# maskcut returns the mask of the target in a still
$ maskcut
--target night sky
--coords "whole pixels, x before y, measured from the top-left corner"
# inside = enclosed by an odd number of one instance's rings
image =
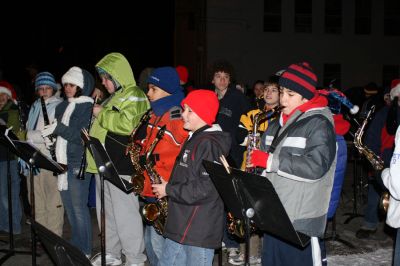
[[[85,68],[94,73],[94,65],[105,55],[110,52],[120,52],[126,56],[132,67],[137,80],[141,70],[148,66],[154,67],[173,64],[174,18],[174,8],[173,1],[169,1],[149,2],[139,4],[135,1],[124,6],[110,5],[96,7],[97,10],[85,11],[73,8],[69,11],[63,10],[59,12],[43,14],[32,12],[26,15],[15,16],[11,19],[4,16],[0,19],[2,26],[2,41],[0,41],[0,67],[3,73],[3,78],[22,88],[27,86],[28,73],[25,69],[29,64],[35,64],[40,71],[47,70],[55,74],[58,81],[71,66],[75,65]]]

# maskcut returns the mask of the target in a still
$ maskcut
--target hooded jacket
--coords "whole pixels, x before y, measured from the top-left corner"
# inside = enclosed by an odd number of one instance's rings
[[[9,100],[0,111],[0,120],[5,123],[8,129],[12,126],[12,131],[16,133],[20,132],[20,124],[18,107],[10,100]],[[0,146],[0,161],[6,161],[7,159],[7,149],[1,145]],[[15,156],[11,156],[12,159]]]
[[[103,108],[94,121],[90,131],[90,135],[99,139],[101,143],[106,144],[106,135],[111,132],[115,138],[122,135],[122,140],[116,142],[112,145],[113,149],[108,151],[120,175],[121,174],[130,174],[120,169],[123,165],[123,162],[130,162],[125,155],[126,143],[131,132],[138,124],[143,114],[148,110],[150,106],[147,98],[143,91],[136,85],[132,70],[126,58],[121,53],[110,53],[98,62],[96,67],[100,68],[109,74],[121,87],[116,90],[103,104]],[[95,162],[89,152],[87,152],[87,160],[88,164],[87,168],[87,172],[94,173],[98,172]]]
[[[224,224],[223,220],[224,210],[224,205],[209,175],[202,164],[203,160],[214,161],[219,161],[219,157],[222,155],[226,156],[229,152],[231,141],[229,134],[221,130],[220,126],[214,124],[211,128],[207,127],[202,128],[193,133],[185,143],[177,159],[172,173],[169,182],[166,187],[166,193],[169,198],[168,203],[168,215],[165,227],[164,236],[181,244],[213,249],[219,248],[221,245]]]
[[[326,105],[327,101],[319,96],[310,100],[307,104],[308,108],[294,111],[288,118],[281,114],[281,119],[273,121],[262,138],[261,145],[261,150],[268,151],[279,129],[279,135],[287,128],[294,123],[296,125],[288,130],[286,135],[277,145],[275,151],[268,156],[267,167],[263,174],[271,181],[288,215],[296,230],[310,236],[322,236],[325,229],[328,208],[336,163],[336,139],[332,116]],[[283,124],[281,129],[279,123]]]

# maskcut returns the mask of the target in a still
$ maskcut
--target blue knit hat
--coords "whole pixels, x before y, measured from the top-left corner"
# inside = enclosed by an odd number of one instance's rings
[[[37,92],[38,87],[44,85],[50,86],[51,87],[55,90],[59,89],[58,88],[53,75],[49,72],[41,72],[36,75],[35,84],[35,89]]]
[[[153,71],[146,82],[154,85],[171,94],[175,94],[183,91],[183,89],[180,85],[180,79],[178,74],[174,67],[161,67],[153,70]]]
[[[84,69],[82,69],[83,76],[84,80],[84,84],[82,90],[82,94],[85,96],[90,96],[95,86],[95,81],[93,75],[88,71]]]

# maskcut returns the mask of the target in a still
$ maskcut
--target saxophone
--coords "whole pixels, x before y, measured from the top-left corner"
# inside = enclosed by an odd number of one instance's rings
[[[164,197],[159,199],[154,203],[145,204],[142,210],[142,213],[144,220],[150,223],[158,234],[163,235],[164,227],[168,213],[168,201],[167,197]],[[158,142],[162,139],[166,129],[165,125],[160,128],[146,155],[146,161],[145,168],[150,178],[151,184],[161,184],[161,177],[154,168],[155,163],[151,160],[149,158]]]
[[[140,154],[142,146],[134,140],[137,134],[137,130],[144,124],[147,123],[150,118],[151,114],[150,113],[151,109],[149,109],[141,118],[138,124],[131,133],[130,137],[129,142],[126,149],[126,154],[129,152],[132,163],[135,171],[131,178],[131,182],[133,186],[133,191],[135,195],[139,195],[143,191],[144,185],[144,180],[143,171],[144,171],[139,162]]]
[[[363,122],[361,126],[357,131],[354,136],[354,140],[353,142],[360,154],[364,155],[367,159],[372,165],[374,169],[378,171],[383,169],[384,165],[384,164],[383,160],[366,146],[362,143],[362,139],[364,131],[368,121],[375,110],[375,106],[372,106]]]
[[[361,154],[363,154],[372,165],[374,169],[374,170],[379,171],[383,169],[384,165],[384,163],[382,159],[367,147],[366,146],[362,144],[362,136],[365,129],[365,127],[372,114],[375,110],[375,106],[372,106],[368,113],[367,114],[361,126],[357,131],[355,134],[354,140],[353,142],[355,146]],[[388,191],[383,191],[380,198],[379,209],[384,213],[386,213],[388,209],[389,205],[390,195]]]
[[[259,123],[265,119],[269,119],[277,115],[283,107],[278,106],[274,108],[267,111],[262,111],[256,114],[253,119],[253,126],[249,133],[247,137],[248,141],[246,159],[246,167],[245,171],[249,173],[256,173],[256,167],[247,167],[250,163],[250,158],[249,154],[255,149],[259,148],[260,140],[260,134],[258,131]],[[234,217],[229,211],[227,214],[227,224],[229,233],[233,234],[240,238],[244,238],[245,234],[244,222],[240,219]],[[256,231],[256,228],[252,220],[250,226],[252,233]]]

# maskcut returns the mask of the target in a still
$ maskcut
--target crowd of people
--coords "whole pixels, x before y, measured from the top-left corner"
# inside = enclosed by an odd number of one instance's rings
[[[223,246],[227,249],[228,262],[233,265],[244,265],[246,257],[243,240],[232,234],[226,225],[229,212],[202,161],[220,162],[224,156],[230,166],[265,177],[272,183],[295,230],[309,237],[311,241],[304,247],[299,247],[271,232],[256,231],[250,236],[250,265],[326,265],[327,261],[323,238],[327,222],[334,217],[338,205],[347,162],[347,148],[345,138],[351,127],[345,116],[349,111],[343,101],[359,101],[358,93],[337,88],[317,88],[318,80],[310,64],[306,62],[292,64],[264,80],[256,80],[249,96],[235,86],[235,73],[232,65],[224,60],[213,62],[209,72],[210,88],[198,89],[189,84],[189,70],[185,66],[146,68],[136,84],[131,65],[121,53],[106,54],[95,66],[96,74],[77,66],[70,67],[60,79],[61,86],[51,72],[37,72],[34,81],[34,88],[37,98],[30,106],[26,121],[12,85],[5,81],[0,81],[0,125],[14,132],[21,139],[30,142],[42,153],[67,166],[67,171],[57,175],[45,169],[34,168],[34,191],[21,190],[21,179],[29,189],[28,164],[0,145],[0,229],[2,235],[21,233],[22,211],[20,196],[26,198],[32,192],[35,197],[35,221],[63,238],[64,211],[71,229],[70,243],[91,259],[92,265],[101,265],[101,256],[93,254],[91,217],[88,202],[91,194],[95,193],[97,220],[101,228],[100,195],[101,178],[95,161],[81,140],[81,129],[88,129],[90,137],[98,139],[109,155],[121,179],[140,185],[136,192],[126,193],[107,180],[104,184],[105,246],[106,265],[143,265],[147,260],[150,265],[212,265],[215,252]],[[400,80],[394,80],[385,94],[378,94],[378,89],[370,84],[364,88],[365,101],[358,103],[362,108],[359,119],[363,119],[373,105],[378,110],[366,132],[365,145],[384,160],[383,171],[370,171],[370,182],[363,226],[355,233],[358,238],[368,238],[377,231],[379,198],[383,190],[388,190],[391,196],[386,223],[395,228],[400,227],[400,182],[397,176],[400,169],[399,158]],[[12,232],[9,232],[7,174],[11,174],[12,206]],[[398,231],[393,263],[400,265],[400,234]],[[148,217],[150,208],[157,208],[155,219]],[[133,145],[140,148],[137,153],[130,149]],[[267,112],[268,116],[260,120],[259,116]],[[83,178],[76,178],[83,171]]]

